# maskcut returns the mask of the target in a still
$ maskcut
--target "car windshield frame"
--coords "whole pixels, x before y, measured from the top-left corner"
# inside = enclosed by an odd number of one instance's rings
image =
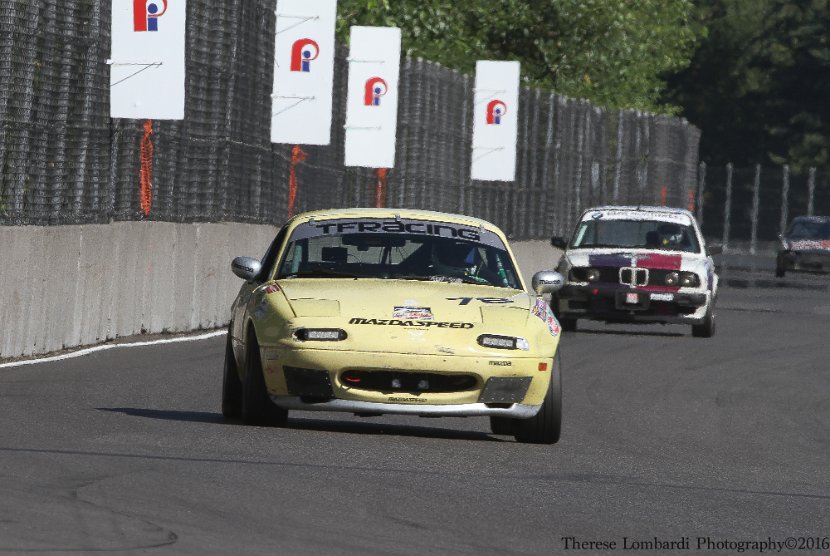
[[[276,280],[303,278],[381,279],[459,283],[523,290],[523,284],[517,267],[503,240],[495,233],[483,227],[440,221],[393,218],[359,217],[333,220],[311,220],[296,225],[286,243],[274,274]]]
[[[676,251],[699,254],[703,251],[694,226],[674,220],[639,218],[603,218],[601,219],[586,219],[579,223],[569,243],[569,249],[649,249],[665,251]],[[668,235],[659,233],[662,227],[676,228],[681,233]],[[593,233],[593,241],[587,244],[586,239]],[[623,232],[626,239],[622,239]],[[612,236],[618,239],[611,240]]]

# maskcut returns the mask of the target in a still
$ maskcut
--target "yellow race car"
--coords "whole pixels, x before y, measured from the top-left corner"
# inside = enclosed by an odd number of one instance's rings
[[[223,416],[250,424],[285,425],[289,410],[340,411],[365,416],[393,414],[420,416],[490,416],[493,433],[512,435],[521,442],[557,443],[561,427],[561,368],[557,354],[561,328],[541,294],[559,290],[565,280],[556,272],[540,272],[533,277],[534,295],[528,294],[504,234],[491,223],[465,216],[424,211],[383,209],[346,209],[306,213],[293,218],[279,232],[262,260],[242,257],[233,260],[232,271],[246,281],[233,304],[226,349],[222,404]]]

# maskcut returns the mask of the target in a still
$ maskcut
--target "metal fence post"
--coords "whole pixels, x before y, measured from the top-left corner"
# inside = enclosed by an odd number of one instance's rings
[[[788,201],[790,185],[790,169],[788,165],[784,165],[783,170],[782,197],[782,202],[780,226],[780,233],[784,234],[786,230],[788,219]]]
[[[733,168],[733,164],[729,163],[726,168],[727,168],[726,200],[724,210],[724,217],[723,238],[722,242],[724,251],[728,249],[729,236],[730,232],[731,216],[732,188]]]
[[[808,185],[808,216],[814,216],[814,203],[816,180],[816,168],[812,166],[809,170]]]
[[[701,162],[699,165],[698,178],[697,205],[697,216],[698,224],[702,229],[703,225],[704,205],[704,195],[706,183],[706,176],[707,166],[705,162]]]
[[[624,114],[621,109],[617,114],[618,121],[617,130],[617,137],[614,180],[613,185],[613,204],[618,204],[619,200],[622,166],[624,132]]]
[[[751,240],[750,249],[750,253],[754,255],[756,253],[757,243],[757,234],[760,196],[761,165],[757,164],[755,171],[753,196],[752,219]]]

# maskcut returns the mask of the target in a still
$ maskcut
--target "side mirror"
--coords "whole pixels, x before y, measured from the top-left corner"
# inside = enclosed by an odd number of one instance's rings
[[[237,257],[232,261],[231,268],[233,273],[240,278],[247,281],[252,281],[258,276],[262,269],[262,265],[258,259],[247,257]]]
[[[565,250],[567,247],[567,242],[564,238],[557,236],[555,236],[551,238],[551,245],[554,247],[561,248],[559,249]]]
[[[715,244],[708,247],[708,251],[709,255],[720,255],[722,254],[724,250],[722,245],[718,244]]]
[[[557,292],[564,286],[564,277],[559,272],[551,271],[542,271],[536,273],[532,279],[532,289],[539,295]]]

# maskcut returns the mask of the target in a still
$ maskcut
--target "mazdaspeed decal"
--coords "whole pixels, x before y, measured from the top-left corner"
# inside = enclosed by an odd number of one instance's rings
[[[434,320],[434,316],[430,308],[422,307],[394,307],[393,315],[393,319],[430,320],[428,321]]]
[[[550,333],[553,337],[557,337],[561,332],[561,327],[547,302],[542,298],[537,298],[534,306],[532,307],[531,312],[545,323],[548,327]]]
[[[471,329],[475,327],[472,323],[454,322],[443,322],[416,320],[379,319],[352,318],[348,324],[359,325],[388,326],[394,326],[420,328],[440,328],[463,329]]]

